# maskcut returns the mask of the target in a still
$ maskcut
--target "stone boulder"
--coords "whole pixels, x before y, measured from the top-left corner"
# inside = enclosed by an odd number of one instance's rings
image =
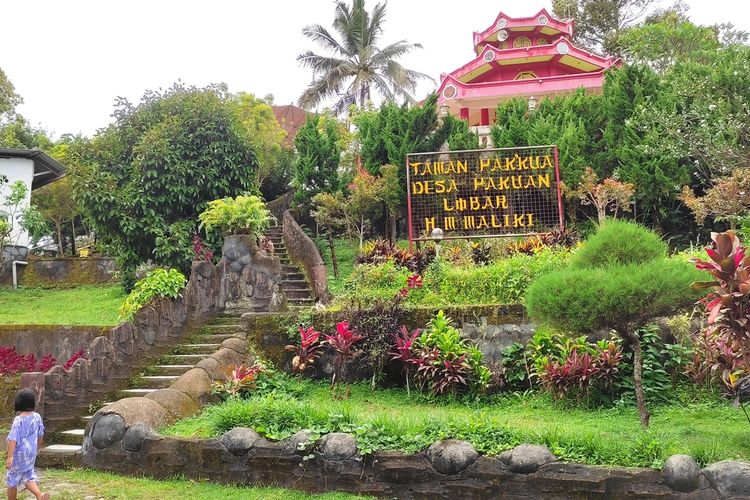
[[[122,446],[126,451],[135,452],[140,452],[143,446],[144,439],[151,433],[151,429],[144,423],[140,422],[128,428],[124,434],[122,441]]]
[[[104,407],[97,412],[103,415],[114,414],[121,416],[126,427],[142,422],[153,428],[158,428],[167,424],[173,420],[169,412],[162,406],[154,400],[143,397],[134,397],[121,399]]]
[[[435,442],[427,449],[427,456],[433,467],[440,473],[449,475],[456,474],[462,471],[472,464],[480,455],[469,442],[452,439],[448,439]]]
[[[247,341],[240,338],[234,337],[236,338],[229,338],[223,341],[221,345],[225,348],[233,350],[241,354],[247,354]]]
[[[227,450],[228,451],[235,455],[241,455],[245,453],[255,445],[262,437],[251,428],[238,427],[230,430],[223,434],[220,441]]]
[[[124,419],[119,415],[114,413],[99,416],[93,424],[90,434],[91,444],[95,447],[101,449],[111,446],[120,441],[126,433],[126,425]]]
[[[309,430],[301,430],[283,441],[281,447],[284,452],[290,454],[297,454],[305,452],[312,446],[311,440],[312,434]],[[305,450],[299,450],[300,446],[304,443],[308,444]]]
[[[221,367],[227,367],[240,364],[244,361],[244,355],[243,355],[232,349],[222,347],[217,351],[210,356],[218,362]]]
[[[526,474],[535,472],[542,466],[556,461],[557,457],[550,452],[546,446],[529,444],[523,444],[501,454],[499,458],[512,472]]]
[[[164,388],[156,391],[145,396],[145,398],[155,401],[167,410],[176,420],[194,415],[200,411],[199,407],[188,395],[183,392],[168,388]]]
[[[697,489],[700,485],[701,473],[701,469],[692,457],[688,455],[676,454],[669,457],[664,464],[663,471],[665,482],[669,487],[677,491],[684,492],[688,492]]]
[[[352,436],[346,433],[330,433],[322,437],[320,441],[320,449],[323,456],[329,460],[340,461],[348,459],[354,456],[357,452],[356,441]]]
[[[709,481],[721,498],[750,498],[750,463],[739,461],[725,460],[707,466],[703,471]]]
[[[213,380],[223,377],[221,368],[222,368],[217,360],[211,357],[207,357],[196,364],[194,367],[204,369]]]
[[[190,398],[200,406],[204,405],[210,400],[211,392],[211,385],[212,381],[208,374],[204,369],[198,368],[193,368],[185,373],[176,381],[172,384],[170,388],[187,394]]]

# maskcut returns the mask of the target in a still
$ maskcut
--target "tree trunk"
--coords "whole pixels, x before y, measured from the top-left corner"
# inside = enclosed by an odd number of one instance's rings
[[[391,226],[391,236],[390,234],[391,241],[395,243],[397,239],[397,217],[396,215],[392,215],[390,216]]]
[[[71,255],[75,257],[77,251],[75,239],[76,235],[75,217],[71,221],[72,238],[71,241]]]
[[[64,248],[62,236],[62,225],[59,221],[55,223],[57,236],[58,256],[61,256],[60,257],[64,256]]]
[[[339,269],[335,250],[335,246],[332,231],[331,233],[330,228],[327,232],[327,237],[331,255],[332,267],[333,267],[334,275],[337,279],[339,276]]]
[[[360,252],[363,248],[364,232],[364,215],[361,215],[360,219],[359,236],[359,248]]]
[[[619,332],[630,341],[633,349],[633,377],[636,400],[640,421],[643,427],[647,428],[649,424],[650,414],[646,406],[645,395],[643,388],[642,375],[642,354],[640,338],[637,333]]]

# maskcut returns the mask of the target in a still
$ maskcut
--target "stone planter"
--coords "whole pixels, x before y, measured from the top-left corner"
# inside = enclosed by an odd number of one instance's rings
[[[20,375],[4,375],[0,377],[0,421],[2,421],[4,426],[9,426],[15,416],[14,407],[14,401],[16,393],[19,389],[20,385]]]
[[[282,269],[279,257],[261,252],[254,235],[230,235],[225,237],[222,249],[222,258],[218,264],[222,277],[222,282],[219,297],[219,304],[227,308],[253,309],[265,307],[269,310],[280,310],[279,304],[284,305],[286,301],[281,287]]]

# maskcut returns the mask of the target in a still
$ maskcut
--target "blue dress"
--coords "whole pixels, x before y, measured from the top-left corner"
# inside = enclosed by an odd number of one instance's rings
[[[38,438],[42,437],[44,433],[44,428],[41,416],[34,412],[28,415],[15,417],[6,441],[16,441],[16,446],[11,467],[7,472],[6,483],[8,487],[17,487],[31,480],[38,481],[34,466],[37,453]]]

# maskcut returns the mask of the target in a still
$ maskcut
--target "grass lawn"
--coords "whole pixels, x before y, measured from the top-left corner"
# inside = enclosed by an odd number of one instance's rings
[[[249,426],[273,439],[281,439],[305,428],[321,433],[337,431],[351,432],[356,435],[360,449],[366,451],[385,449],[413,452],[419,451],[438,439],[451,437],[468,440],[482,453],[494,455],[521,443],[544,443],[563,460],[591,464],[657,467],[672,453],[687,453],[703,464],[725,459],[750,459],[750,426],[741,410],[716,399],[715,395],[680,394],[681,401],[672,405],[652,407],[651,428],[642,431],[634,406],[626,406],[603,409],[564,408],[540,393],[500,396],[472,402],[429,398],[413,392],[410,398],[402,388],[371,391],[368,384],[352,384],[350,400],[333,400],[328,383],[285,378],[282,387],[273,392],[208,407],[200,415],[180,421],[161,431],[165,434],[196,437],[216,436],[235,426]]]
[[[4,288],[0,288],[0,324],[30,324],[110,326],[118,323],[118,310],[126,296],[119,286],[83,286],[70,289],[51,289],[33,288],[13,290]]]
[[[302,500],[308,498],[323,500],[344,500],[366,498],[347,494],[333,493],[313,495],[286,489],[274,488],[229,486],[179,479],[164,481],[124,476],[90,470],[50,470],[40,471],[42,491],[49,491],[55,500],[77,500],[83,498],[129,499],[185,498],[207,500],[241,499],[252,500]],[[18,498],[34,498],[27,492],[23,492]]]

